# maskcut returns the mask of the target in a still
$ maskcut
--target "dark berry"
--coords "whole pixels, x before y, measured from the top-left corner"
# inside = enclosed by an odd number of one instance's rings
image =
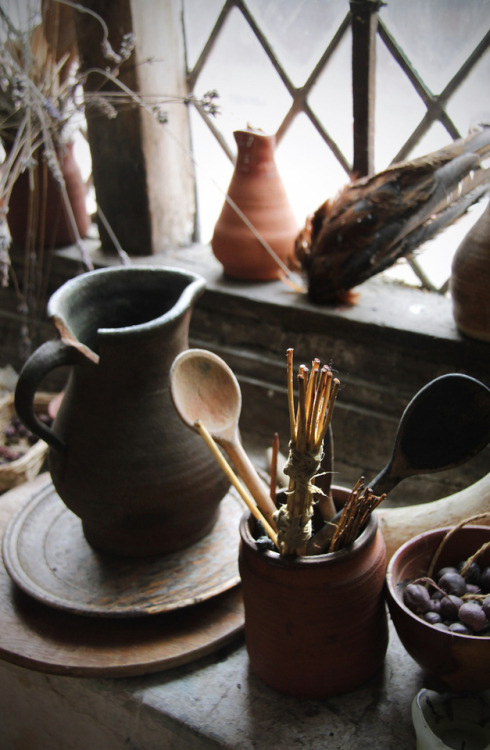
[[[441,618],[440,614],[434,611],[431,610],[426,612],[423,615],[423,619],[430,624],[435,624],[441,622]]]
[[[463,623],[459,621],[455,621],[457,622],[452,623],[448,626],[448,630],[454,633],[466,635],[472,635],[471,630]]]
[[[459,608],[458,615],[459,619],[473,631],[477,632],[483,629],[487,623],[487,618],[480,604],[474,601],[467,601]]]
[[[473,562],[468,569],[464,577],[468,584],[473,584],[479,586],[480,584],[481,573],[481,569],[477,562]],[[457,565],[458,571],[460,573],[466,563],[462,562]]]
[[[441,604],[441,600],[440,598],[436,599],[433,595],[431,598],[430,607],[430,611],[432,611],[439,614],[440,612]]]
[[[442,577],[448,573],[459,573],[458,569],[454,566],[445,566],[438,571],[436,575],[436,580],[439,581],[441,577]]]
[[[450,572],[444,574],[438,581],[440,588],[444,590],[446,593],[461,596],[466,592],[466,583],[464,579],[460,574]]]
[[[452,594],[442,598],[440,608],[440,614],[443,620],[454,620],[458,617],[458,612],[463,603],[462,599]]]
[[[482,609],[486,616],[489,621],[490,621],[490,596],[483,601],[482,605]]]
[[[490,567],[487,567],[481,572],[480,583],[481,588],[484,593],[490,593]]]
[[[431,603],[429,594],[427,590],[423,585],[417,584],[409,584],[404,591],[403,598],[405,605],[413,612],[417,614],[422,614],[426,612],[430,609]]]

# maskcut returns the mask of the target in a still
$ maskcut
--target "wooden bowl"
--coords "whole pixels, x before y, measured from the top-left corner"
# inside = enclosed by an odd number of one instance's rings
[[[436,529],[419,535],[404,544],[395,552],[388,566],[386,581],[387,602],[392,620],[401,642],[409,654],[426,672],[435,677],[452,690],[482,690],[490,688],[490,637],[457,634],[435,628],[410,611],[403,602],[403,592],[405,585],[414,579],[426,575],[431,558],[448,529]],[[456,565],[460,560],[465,560],[485,543],[490,541],[490,527],[480,526],[466,526],[455,533],[443,550],[437,564],[438,569],[446,565]],[[490,548],[478,560],[483,567],[490,565]]]

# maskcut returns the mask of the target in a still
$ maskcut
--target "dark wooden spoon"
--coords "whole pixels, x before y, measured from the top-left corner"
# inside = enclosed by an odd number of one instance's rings
[[[445,470],[461,464],[482,450],[490,440],[490,389],[478,380],[463,374],[451,373],[437,378],[426,385],[415,395],[406,408],[401,418],[395,440],[392,457],[387,465],[368,486],[378,495],[390,490],[406,477]]]

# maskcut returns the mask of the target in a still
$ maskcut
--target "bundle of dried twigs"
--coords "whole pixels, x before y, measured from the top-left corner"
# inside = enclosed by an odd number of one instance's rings
[[[322,367],[319,359],[313,360],[310,373],[306,365],[301,365],[297,376],[298,394],[298,404],[295,408],[294,397],[293,349],[287,350],[288,373],[288,394],[290,429],[289,457],[284,472],[289,476],[289,487],[287,493],[287,502],[279,508],[275,515],[278,537],[278,546],[281,554],[304,555],[307,543],[311,536],[311,521],[314,496],[320,491],[315,485],[315,479],[322,463],[324,439],[331,421],[340,381],[334,377],[328,364]],[[331,517],[336,513],[332,502]]]
[[[332,537],[328,551],[332,552],[342,548],[352,543],[357,537],[367,522],[372,512],[384,499],[387,495],[376,496],[370,489],[365,487],[361,477],[352,490],[345,504],[334,533]]]

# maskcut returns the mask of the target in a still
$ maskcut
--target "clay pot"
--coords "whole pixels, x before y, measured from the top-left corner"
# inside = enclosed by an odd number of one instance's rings
[[[384,541],[378,529],[375,514],[353,545],[334,553],[296,558],[281,557],[277,552],[260,550],[253,537],[251,516],[247,513],[241,520],[239,562],[245,610],[245,637],[251,668],[267,685],[282,693],[300,697],[323,698],[352,690],[367,681],[383,664],[388,641],[387,620],[383,594],[386,561]],[[335,487],[333,498],[345,500],[349,492]]]
[[[251,130],[233,132],[238,149],[235,168],[227,194],[274,252],[282,263],[286,265],[293,254],[295,239],[298,233],[298,227],[274,160],[275,137]],[[280,265],[267,251],[257,237],[232,206],[226,200],[214,230],[211,245],[215,256],[222,264],[225,275],[233,278],[255,280],[270,280],[279,278],[284,272]]]
[[[470,337],[484,341],[490,341],[490,201],[486,209],[461,242],[453,258],[450,288],[452,299],[454,319],[459,330]]]
[[[230,484],[200,437],[183,425],[173,406],[169,389],[169,371],[175,356],[188,347],[188,330],[194,302],[204,289],[204,278],[175,269],[128,266],[98,270],[73,278],[56,291],[48,303],[48,314],[61,336],[40,346],[23,366],[16,388],[15,401],[18,415],[31,430],[49,444],[49,468],[56,491],[69,509],[82,519],[85,538],[100,551],[128,555],[164,554],[186,547],[207,534],[217,520],[219,504]],[[69,366],[69,379],[51,430],[36,419],[32,407],[34,393],[47,373],[61,366]]]
[[[9,201],[9,208],[7,216],[7,222],[13,242],[24,247],[28,243],[33,245],[36,249],[42,247],[58,247],[73,243],[76,238],[66,213],[60,189],[40,150],[34,155],[39,165],[30,173],[26,170],[20,174],[13,187]],[[91,225],[86,206],[86,189],[80,170],[73,153],[73,144],[67,144],[58,157],[69,200],[79,235],[84,239]],[[33,187],[31,192],[31,178]]]

